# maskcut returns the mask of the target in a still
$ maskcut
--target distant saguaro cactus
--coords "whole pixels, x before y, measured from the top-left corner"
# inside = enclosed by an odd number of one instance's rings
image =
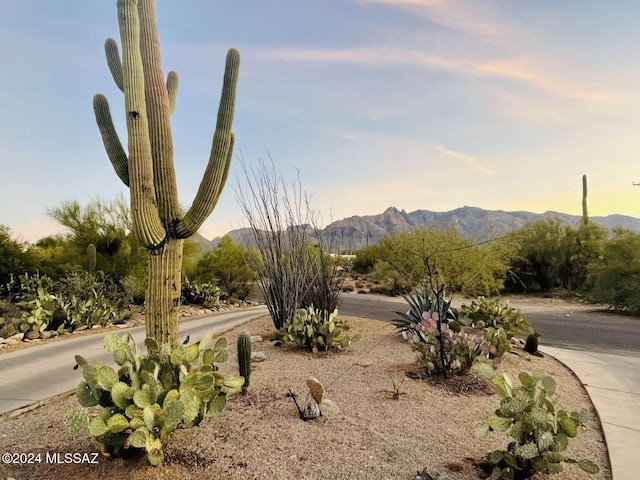
[[[179,76],[173,71],[169,72],[165,81],[162,70],[154,0],[117,0],[117,9],[120,34],[122,45],[122,60],[115,41],[109,38],[105,44],[107,62],[115,83],[124,94],[128,140],[128,155],[124,149],[115,130],[106,98],[100,94],[96,95],[93,102],[96,119],[107,154],[119,178],[130,188],[131,210],[134,233],[148,253],[148,278],[146,296],[146,334],[160,343],[177,344],[178,319],[181,285],[181,265],[184,239],[193,235],[214,209],[227,178],[233,150],[234,138],[231,128],[233,120],[236,88],[239,66],[239,53],[235,48],[228,51],[217,122],[208,163],[194,201],[186,214],[182,215],[178,199],[173,157],[170,116],[174,112]]]
[[[244,383],[242,389],[242,391],[245,395],[250,384],[251,364],[251,338],[249,332],[244,331],[239,334],[237,341],[237,350],[239,369],[239,375],[244,377]]]
[[[96,248],[94,244],[90,243],[87,247],[87,271],[90,273],[95,273],[96,265]]]
[[[582,220],[584,225],[586,226],[589,222],[587,206],[587,177],[585,173],[582,178],[582,188],[583,192],[582,199],[582,208],[583,216]]]

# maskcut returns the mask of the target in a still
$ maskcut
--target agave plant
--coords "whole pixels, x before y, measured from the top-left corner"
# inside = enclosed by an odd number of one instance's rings
[[[415,295],[407,295],[403,296],[409,305],[409,309],[405,312],[396,312],[400,317],[392,320],[392,322],[401,333],[404,332],[417,335],[421,340],[425,340],[424,332],[415,327],[422,322],[424,312],[440,312],[440,317],[444,324],[452,323],[451,328],[456,331],[456,316],[450,307],[451,299],[445,300],[443,295],[436,292],[429,292],[426,287],[414,293]]]

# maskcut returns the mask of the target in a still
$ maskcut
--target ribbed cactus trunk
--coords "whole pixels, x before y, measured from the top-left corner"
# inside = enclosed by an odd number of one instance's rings
[[[117,7],[123,58],[120,58],[116,41],[108,39],[105,44],[107,62],[115,83],[124,92],[128,153],[123,147],[114,128],[106,98],[102,95],[94,96],[94,111],[107,153],[118,176],[130,188],[131,210],[134,233],[148,253],[148,283],[146,295],[146,323],[147,335],[161,343],[177,344],[183,240],[196,232],[215,207],[227,177],[233,150],[234,137],[231,129],[233,118],[239,61],[239,52],[233,48],[228,52],[217,122],[208,164],[195,199],[184,217],[180,212],[174,167],[170,117],[174,110],[179,78],[172,70],[165,79],[162,71],[154,0],[118,0]]]
[[[582,211],[583,217],[582,221],[585,226],[589,223],[587,204],[587,177],[585,173],[582,178],[582,188],[583,192],[582,201]]]
[[[97,254],[95,245],[91,242],[87,247],[87,271],[92,274],[95,273],[96,266],[96,262]]]

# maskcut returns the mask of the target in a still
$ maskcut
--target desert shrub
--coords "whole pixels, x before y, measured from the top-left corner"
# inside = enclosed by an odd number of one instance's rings
[[[518,245],[517,252],[511,263],[510,278],[506,285],[507,289],[512,291],[533,290],[547,291],[554,288],[563,288],[571,290],[579,290],[586,286],[589,265],[600,256],[600,252],[607,231],[593,223],[576,227],[562,223],[558,218],[553,219],[544,219],[531,223],[512,233],[511,237]]]
[[[223,237],[215,248],[207,253],[199,260],[195,269],[194,280],[203,283],[214,283],[218,285],[226,296],[244,299],[249,295],[254,281],[254,272],[250,266],[259,261],[259,255],[254,249],[250,249],[233,241],[229,235]]]
[[[557,408],[551,398],[555,394],[556,386],[555,381],[543,371],[538,370],[530,374],[520,371],[519,378],[521,386],[516,388],[507,373],[498,375],[486,365],[480,368],[481,373],[492,380],[495,391],[501,400],[499,408],[487,416],[486,421],[477,426],[474,433],[480,437],[485,437],[490,431],[507,432],[513,440],[505,450],[496,450],[486,455],[486,467],[494,480],[508,480],[529,478],[537,473],[551,474],[563,471],[563,463],[575,464],[588,473],[598,473],[599,467],[589,460],[574,460],[563,455],[571,438],[576,437],[579,428],[590,419],[587,409],[569,414],[565,411]]]
[[[144,340],[149,354],[141,355],[129,334],[119,338],[115,333],[109,333],[104,340],[105,349],[113,353],[115,363],[121,366],[117,371],[103,363],[89,364],[82,356],[76,356],[77,364],[82,367],[84,380],[77,387],[77,397],[81,407],[67,418],[67,426],[78,429],[85,429],[99,442],[102,453],[106,455],[121,455],[124,450],[145,450],[151,464],[158,465],[164,458],[162,442],[174,429],[197,426],[204,417],[217,415],[225,408],[228,396],[238,391],[244,383],[243,377],[229,377],[225,379],[218,371],[218,365],[228,360],[227,340],[220,337],[211,348],[212,337],[209,333],[198,343],[173,347],[167,344],[160,347],[151,337]]]
[[[444,231],[434,227],[414,229],[410,232],[392,236],[384,236],[378,246],[377,253],[379,257],[374,266],[373,275],[388,291],[401,294],[408,293],[414,287],[430,282],[437,278],[437,283],[447,285],[448,289],[475,295],[489,295],[498,293],[503,286],[509,264],[515,250],[513,242],[503,241],[480,246],[475,245],[453,228]]]
[[[351,264],[351,270],[358,274],[368,274],[372,272],[376,263],[380,258],[380,254],[377,245],[368,245],[355,252],[355,257]]]
[[[612,308],[620,310],[628,310],[635,313],[640,311],[640,234],[622,229],[615,229],[613,237],[604,244],[601,257],[590,265],[590,276],[592,287],[588,296],[595,301],[609,304]]]
[[[310,348],[316,354],[321,347],[325,351],[333,346],[341,348],[348,346],[352,343],[360,340],[360,335],[349,336],[346,332],[351,328],[346,321],[338,319],[338,309],[330,313],[316,310],[312,307],[305,309],[300,309],[295,312],[293,320],[274,333],[276,345],[292,342]]]
[[[18,240],[12,239],[8,226],[0,225],[0,260],[0,285],[4,285],[9,282],[11,276],[17,276],[29,272],[35,271],[37,261],[27,244]]]
[[[202,283],[192,282],[187,278],[185,278],[182,283],[182,291],[181,300],[183,304],[201,305],[208,307],[212,306],[218,303],[220,298],[220,288],[210,283]]]
[[[125,305],[143,305],[145,301],[146,287],[146,278],[136,275],[127,275],[121,279],[119,283],[122,290],[125,301]]]

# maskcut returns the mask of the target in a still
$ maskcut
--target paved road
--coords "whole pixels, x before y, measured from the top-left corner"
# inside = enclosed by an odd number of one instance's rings
[[[541,343],[549,346],[638,357],[640,357],[640,319],[611,313],[591,311],[583,307],[565,306],[551,309],[543,304],[539,306],[531,306],[531,301],[519,305],[514,301],[510,301],[511,305],[522,310],[530,319],[532,326],[541,334]],[[340,314],[357,316],[389,321],[398,315],[393,312],[406,310],[406,302],[401,299],[369,295],[345,294],[340,309]],[[454,298],[454,305],[459,305],[460,301]]]
[[[0,355],[0,414],[76,388],[82,378],[81,370],[73,370],[75,354],[82,354],[89,363],[102,362],[113,364],[112,354],[104,350],[102,345],[104,334],[96,334],[72,338],[58,342],[47,343]],[[234,312],[213,314],[208,316],[188,319],[180,322],[180,339],[189,334],[191,342],[197,340],[207,331],[222,332],[251,319],[266,314],[268,309],[264,306]],[[142,346],[141,351],[145,352],[143,345],[145,334],[144,326],[125,330],[131,333],[137,344]]]

